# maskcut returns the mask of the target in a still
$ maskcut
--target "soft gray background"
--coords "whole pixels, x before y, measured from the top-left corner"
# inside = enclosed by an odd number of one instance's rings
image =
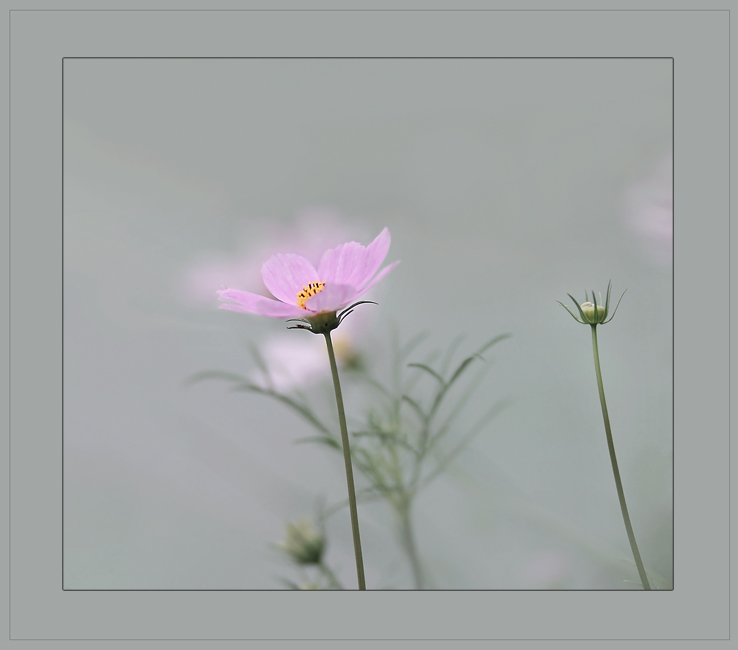
[[[729,16],[727,11],[373,12],[359,14],[338,12],[12,12],[11,41],[11,213],[11,373],[9,519],[10,639],[58,638],[305,639],[515,639],[647,639],[729,639],[729,627],[729,496],[728,321],[718,317],[705,324],[703,305],[722,305],[728,292],[729,226],[728,214]],[[62,370],[61,122],[61,56],[114,56],[373,55],[389,53],[396,55],[675,56],[676,153],[675,330],[675,535],[676,589],[668,592],[586,591],[353,592],[213,591],[65,591],[61,590]],[[42,300],[29,287],[48,288]],[[663,8],[658,0],[644,6]],[[300,641],[312,647],[325,642]],[[568,641],[550,642],[565,648]]]
[[[310,431],[302,421],[263,396],[229,394],[222,383],[182,388],[186,376],[209,368],[248,373],[252,366],[244,341],[263,343],[284,330],[283,322],[225,312],[192,293],[192,278],[209,258],[233,265],[256,247],[273,245],[273,228],[299,228],[306,210],[332,212],[348,235],[367,243],[386,224],[394,237],[387,261],[403,260],[387,279],[360,350],[377,358],[376,374],[386,373],[388,333],[394,323],[405,340],[427,328],[432,334],[417,357],[465,332],[464,353],[500,332],[514,336],[494,349],[494,369],[465,416],[471,423],[491,399],[513,399],[449,472],[418,499],[417,528],[420,550],[435,586],[444,589],[627,589],[637,579],[616,498],[596,392],[589,329],[575,323],[555,301],[614,283],[615,296],[628,289],[615,321],[599,330],[603,371],[624,487],[645,565],[672,585],[672,279],[669,241],[655,242],[632,224],[646,219],[665,192],[654,176],[671,150],[671,60],[78,60],[64,62],[64,586],[68,589],[273,589],[297,574],[269,545],[281,539],[285,522],[313,511],[317,499],[340,500],[346,491],[341,458],[319,448],[291,444]],[[411,587],[386,507],[359,510],[369,588]],[[330,520],[328,559],[349,587],[356,580],[346,511]],[[347,408],[364,400],[347,380]],[[310,393],[323,400],[319,384]]]

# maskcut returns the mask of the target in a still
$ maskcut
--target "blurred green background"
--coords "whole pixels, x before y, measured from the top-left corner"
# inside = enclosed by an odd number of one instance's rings
[[[302,59],[67,59],[64,63],[64,586],[68,589],[276,589],[296,572],[271,545],[284,538],[284,523],[313,512],[320,498],[332,504],[346,497],[343,460],[322,447],[292,444],[312,431],[302,419],[264,396],[229,392],[222,382],[182,387],[186,377],[210,368],[251,374],[250,342],[279,359],[308,359],[293,346],[323,344],[305,332],[286,332],[284,322],[218,310],[215,292],[222,284],[258,291],[260,266],[273,252],[319,251],[352,238],[367,244],[386,225],[394,237],[387,261],[403,260],[374,293],[380,306],[365,306],[352,315],[351,343],[376,377],[388,377],[392,328],[405,341],[427,329],[414,361],[465,333],[459,354],[469,353],[496,334],[513,334],[485,355],[494,367],[460,419],[460,430],[499,398],[511,401],[442,477],[417,498],[416,531],[420,552],[432,586],[445,589],[629,589],[637,579],[616,496],[597,395],[589,329],[574,322],[555,300],[584,299],[584,290],[627,292],[614,321],[598,330],[603,374],[620,468],[633,525],[646,568],[672,587],[672,302],[671,213],[672,61],[656,59]],[[411,588],[409,573],[386,505],[359,506],[368,588]],[[327,560],[349,587],[355,578],[348,512],[329,519]],[[318,408],[331,415],[329,375],[305,360],[306,389]],[[359,419],[373,395],[344,372],[347,412]]]

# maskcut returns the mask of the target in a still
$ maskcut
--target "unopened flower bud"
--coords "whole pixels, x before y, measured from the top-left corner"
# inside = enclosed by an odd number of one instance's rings
[[[585,292],[585,302],[580,304],[571,294],[567,294],[577,307],[576,313],[559,301],[558,301],[569,313],[575,320],[581,324],[593,326],[610,322],[614,316],[625,292],[625,290],[621,296],[614,310],[610,312],[611,283],[608,283],[606,298],[603,304],[597,304],[594,291],[592,291],[592,300],[596,301],[591,303],[587,292]],[[600,302],[602,302],[601,295]]]
[[[286,540],[278,545],[281,550],[292,557],[297,564],[320,564],[325,546],[325,539],[322,533],[316,529],[311,520],[307,518],[303,518],[294,523],[287,524],[287,535]]]
[[[596,305],[593,303],[588,301],[581,304],[580,307],[586,321],[590,324],[597,324],[603,322],[606,316],[604,307],[600,305]]]

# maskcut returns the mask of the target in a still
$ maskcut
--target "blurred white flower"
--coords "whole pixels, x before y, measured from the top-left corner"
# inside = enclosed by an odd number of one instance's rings
[[[330,378],[330,367],[327,356],[325,338],[296,331],[291,331],[270,336],[258,348],[270,374],[267,378],[261,370],[253,372],[251,378],[254,383],[264,388],[272,388],[281,393],[287,393],[298,387],[304,388],[312,382]],[[331,334],[338,367],[357,365],[361,357],[357,348],[358,334],[365,329],[367,315],[354,313],[348,316],[341,326]],[[369,305],[364,307],[367,313],[373,306]]]
[[[648,256],[657,263],[670,266],[672,262],[673,216],[673,189],[672,174],[673,164],[671,152],[660,161],[660,162],[651,174],[643,180],[634,184],[627,190],[625,198],[625,214],[628,227],[637,234],[640,242]]]

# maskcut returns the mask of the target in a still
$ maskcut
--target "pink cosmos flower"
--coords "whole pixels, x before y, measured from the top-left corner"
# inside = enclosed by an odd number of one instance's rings
[[[276,251],[290,251],[301,255],[316,264],[327,247],[335,246],[358,236],[364,236],[365,228],[358,223],[347,219],[335,209],[329,206],[313,206],[298,211],[290,221],[282,223],[272,218],[250,218],[236,227],[232,235],[232,249],[230,253],[223,250],[199,251],[178,280],[177,290],[182,300],[193,306],[206,306],[212,308],[214,289],[235,286],[264,295],[270,295],[263,284],[259,271],[264,261]]]
[[[272,256],[262,267],[262,280],[277,301],[255,293],[231,288],[222,289],[217,292],[221,300],[232,301],[220,306],[225,309],[277,318],[310,319],[323,314],[333,314],[362,296],[394,268],[400,262],[394,262],[377,273],[388,252],[391,240],[389,230],[385,227],[370,245],[365,246],[356,242],[341,244],[325,252],[320,260],[317,269],[304,257],[294,254],[280,254]]]

